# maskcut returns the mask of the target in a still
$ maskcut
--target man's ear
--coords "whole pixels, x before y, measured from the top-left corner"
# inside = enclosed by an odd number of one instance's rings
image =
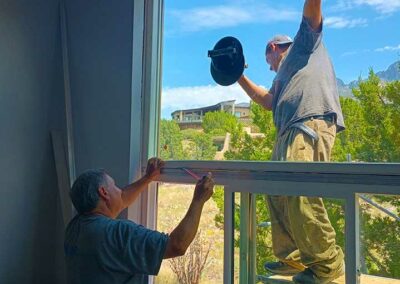
[[[104,199],[105,200],[109,200],[110,198],[110,196],[107,190],[104,186],[100,186],[98,189],[98,191],[100,198]]]

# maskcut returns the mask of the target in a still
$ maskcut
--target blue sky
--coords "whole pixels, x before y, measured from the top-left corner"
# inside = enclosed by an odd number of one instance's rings
[[[275,34],[287,34],[294,37],[299,27],[304,1],[283,0],[279,1],[263,0],[216,0],[212,1],[174,0],[165,0],[164,24],[162,118],[170,118],[170,114],[173,110],[199,107],[234,98],[239,102],[250,101],[237,84],[227,87],[217,86],[210,76],[210,61],[207,57],[207,51],[212,48],[219,39],[227,35],[237,37],[242,43],[245,57],[249,67],[245,72],[254,82],[268,88],[273,80],[275,73],[271,72],[265,62],[264,50],[266,41]],[[323,2],[324,26],[324,40],[334,64],[337,76],[347,83],[361,76],[365,77],[371,67],[377,71],[385,70],[390,64],[400,59],[400,0],[327,0]]]

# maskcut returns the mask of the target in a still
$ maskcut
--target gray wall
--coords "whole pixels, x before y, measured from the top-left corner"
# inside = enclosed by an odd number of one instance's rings
[[[60,252],[62,245],[62,230],[57,190],[57,182],[50,136],[50,129],[55,128],[63,129],[63,89],[58,9],[58,1],[44,0],[31,1],[15,0],[6,1],[0,0],[0,158],[0,179],[1,183],[0,214],[0,278],[2,283],[56,283],[62,275],[62,260]]]
[[[88,168],[103,167],[110,173],[121,186],[126,184],[129,180],[131,113],[132,52],[133,20],[133,0],[112,1],[108,0],[85,1],[79,0],[70,0],[67,7],[68,37],[70,56],[71,89],[72,95],[72,106],[77,174]]]
[[[65,131],[64,92],[59,17],[59,4],[57,0],[0,0],[0,178],[2,195],[0,202],[0,283],[63,283],[64,277],[62,250],[63,230],[58,194],[57,183],[50,133],[51,128]],[[71,83],[77,174],[86,168],[97,167],[107,168],[121,186],[129,181],[130,145],[132,37],[133,0],[112,1],[108,0],[67,0],[68,37],[70,54]]]

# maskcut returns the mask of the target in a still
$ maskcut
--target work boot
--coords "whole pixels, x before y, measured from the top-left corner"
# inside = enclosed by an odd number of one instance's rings
[[[304,271],[297,274],[293,277],[293,282],[296,284],[326,284],[338,278],[344,274],[344,266],[341,266],[343,267],[336,272],[336,273],[329,277],[323,277],[315,275],[313,271],[312,270],[308,268],[304,270]]]
[[[282,275],[287,276],[295,275],[302,271],[302,270],[299,269],[289,265],[283,262],[279,261],[277,262],[267,262],[264,264],[264,268],[270,272],[274,274]]]

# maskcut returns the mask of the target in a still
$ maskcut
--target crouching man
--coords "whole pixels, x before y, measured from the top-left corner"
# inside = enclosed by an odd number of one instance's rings
[[[164,163],[161,159],[153,158],[148,161],[146,173],[142,178],[122,189],[117,186],[112,178],[103,170],[89,170],[81,174],[76,180],[71,188],[70,195],[78,215],[71,220],[65,232],[65,241],[64,245],[68,277],[68,283],[94,283],[98,284],[127,283],[144,283],[149,275],[156,275],[159,271],[163,259],[171,258],[184,255],[197,232],[203,205],[209,200],[213,193],[214,182],[211,176],[206,176],[197,182],[191,203],[185,216],[170,235],[148,229],[131,221],[116,218],[122,210],[132,204],[149,183],[157,178]]]

